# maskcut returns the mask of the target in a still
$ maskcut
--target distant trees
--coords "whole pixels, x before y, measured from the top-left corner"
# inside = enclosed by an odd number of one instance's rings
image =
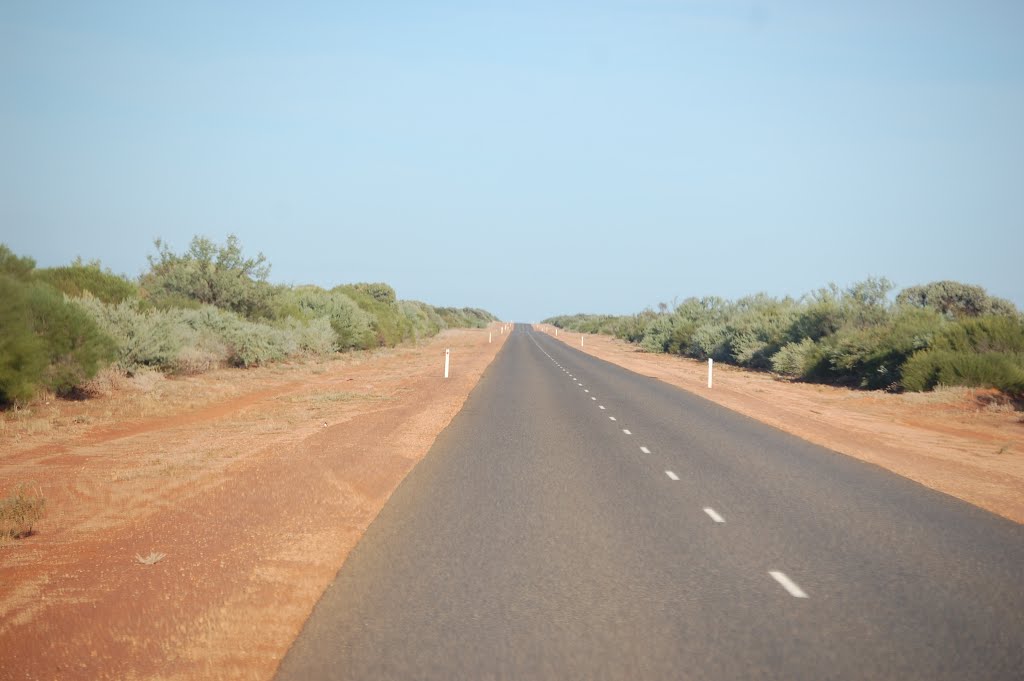
[[[1011,302],[990,296],[980,287],[945,280],[907,288],[888,301],[894,285],[885,278],[869,278],[843,289],[833,284],[794,300],[758,294],[731,301],[716,297],[688,298],[671,310],[663,306],[660,312],[648,310],[632,316],[580,315],[550,318],[549,324],[580,331],[609,333],[634,343],[646,351],[672,353],[700,359],[710,358],[751,368],[766,369],[797,378],[873,389],[926,390],[940,384],[990,386],[1024,396],[1024,383],[1018,378],[1024,370],[1024,320]]]
[[[327,290],[314,286],[274,286],[267,282],[271,266],[264,255],[246,256],[237,237],[230,234],[223,245],[198,235],[181,254],[159,239],[155,241],[156,253],[148,256],[150,268],[136,283],[102,269],[100,263],[76,261],[67,266],[36,270],[34,259],[19,256],[0,244],[0,408],[25,402],[43,389],[66,395],[79,392],[102,367],[111,365],[128,374],[147,369],[178,373],[196,373],[220,366],[249,367],[298,356],[327,356],[334,352],[375,348],[431,336],[446,328],[484,325],[495,318],[487,312],[470,308],[436,308],[425,303],[398,300],[395,290],[386,283],[358,283]]]

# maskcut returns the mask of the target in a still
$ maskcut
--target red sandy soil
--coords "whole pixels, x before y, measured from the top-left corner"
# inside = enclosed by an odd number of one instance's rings
[[[195,377],[169,379],[157,374],[122,380],[100,397],[80,402],[52,400],[0,417],[0,496],[24,480],[38,484],[47,498],[47,514],[31,536],[0,544],[0,679],[268,679],[353,546],[391,494],[457,412],[507,337],[493,327],[494,343],[488,343],[488,330],[453,330],[416,347],[349,355],[329,361],[278,365],[246,371],[222,370]],[[444,348],[452,348],[452,378],[442,379]],[[152,565],[139,562],[153,551],[167,555]]]
[[[719,364],[714,365],[713,388],[707,389],[707,363],[676,356],[640,352],[634,345],[606,336],[585,335],[582,351],[644,375],[651,376],[812,442],[874,464],[1019,523],[1024,523],[1024,417],[1011,401],[996,391],[960,388],[927,393],[894,394],[874,391],[862,391],[789,381],[765,372],[757,372]],[[559,331],[558,339],[580,349],[581,334]],[[539,325],[534,328],[554,336],[554,328]]]

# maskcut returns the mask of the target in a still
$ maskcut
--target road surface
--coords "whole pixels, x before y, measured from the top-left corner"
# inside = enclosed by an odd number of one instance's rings
[[[520,324],[431,452],[402,483],[324,595],[278,671],[278,679],[923,679],[1024,679],[1024,527],[872,466],[813,445],[660,382],[593,358]]]

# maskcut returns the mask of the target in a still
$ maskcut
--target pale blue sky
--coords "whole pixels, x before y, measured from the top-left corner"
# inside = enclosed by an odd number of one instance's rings
[[[887,276],[901,286],[948,278],[974,283],[1024,306],[1024,1],[759,2],[640,0],[481,2],[23,2],[0,0],[0,240],[48,267],[81,255],[132,276],[140,274],[157,235],[182,250],[194,233],[217,239],[236,232],[247,250],[268,255],[274,282],[328,285],[359,280],[388,281],[404,296],[437,304],[482,306],[505,318],[526,321],[577,311],[627,313],[687,295],[801,294],[832,281],[844,285],[871,275]]]

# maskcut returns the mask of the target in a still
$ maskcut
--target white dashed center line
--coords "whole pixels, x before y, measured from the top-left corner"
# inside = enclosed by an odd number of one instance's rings
[[[592,401],[596,401],[596,397],[593,397],[592,395],[591,399]]]
[[[807,594],[794,582],[784,573],[780,571],[770,571],[769,574],[791,595],[796,598],[808,598]]]
[[[617,419],[613,416],[609,416],[609,419],[612,421],[616,421]]]
[[[679,477],[672,471],[671,470],[667,470],[666,472],[665,470],[666,475],[672,480],[674,481],[678,481]]]
[[[714,522],[719,523],[724,523],[725,521],[723,517],[719,514],[711,507],[705,507],[703,510]]]
[[[642,453],[649,454],[651,453],[649,449],[647,447],[643,446],[641,446],[640,449]]]
[[[622,432],[627,435],[632,435],[631,431],[627,429],[623,429]]]
[[[585,389],[584,391],[585,393],[589,393],[590,392],[589,389]]]
[[[601,410],[605,410],[605,407],[603,405],[599,405],[599,407]]]

